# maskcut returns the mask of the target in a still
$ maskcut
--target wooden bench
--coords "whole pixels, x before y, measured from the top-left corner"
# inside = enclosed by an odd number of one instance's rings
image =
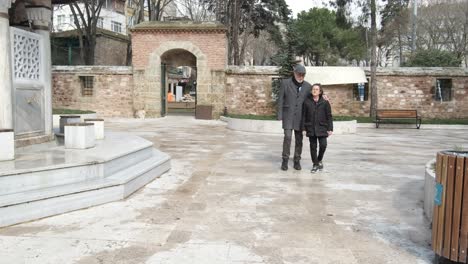
[[[420,116],[418,115],[417,110],[400,110],[382,109],[378,109],[376,115],[376,121],[375,119],[376,128],[379,128],[380,122],[381,124],[383,120],[393,120],[410,119],[414,119],[416,123],[416,128],[419,129],[422,121]]]

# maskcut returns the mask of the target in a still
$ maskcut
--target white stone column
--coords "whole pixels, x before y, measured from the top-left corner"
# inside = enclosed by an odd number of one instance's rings
[[[11,0],[1,0],[0,3],[0,81],[0,129],[13,129],[13,94],[12,75],[10,39],[10,31],[8,10],[11,6]]]
[[[44,97],[45,133],[47,135],[52,135],[53,131],[52,106],[52,74],[51,67],[52,69],[51,56],[50,29],[52,16],[51,5],[34,5],[30,6],[26,5],[26,11],[28,18],[32,23],[34,31],[43,37],[43,49],[41,50],[42,80],[44,84]]]

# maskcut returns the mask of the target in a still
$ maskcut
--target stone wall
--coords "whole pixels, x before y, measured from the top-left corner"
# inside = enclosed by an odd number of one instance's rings
[[[272,98],[272,84],[273,78],[277,76],[278,68],[276,67],[261,67],[257,66],[253,67],[247,67],[229,66],[226,72],[225,86],[226,106],[229,114],[237,114],[268,115],[272,115],[275,113],[273,105],[274,105]]]
[[[79,109],[82,110],[93,110],[101,117],[133,117],[133,76],[131,67],[121,67],[79,66],[53,66],[52,86],[53,88],[52,102],[53,108]],[[92,96],[83,96],[82,91],[82,81],[79,76],[93,76],[93,92]]]
[[[152,109],[147,104],[156,101],[160,102],[161,94],[155,87],[160,84],[160,79],[155,78],[151,83],[146,78],[148,73],[144,70],[134,70],[130,67],[75,67],[62,66],[53,68],[53,108],[66,108],[96,111],[100,116],[133,117],[135,110]],[[429,68],[399,68],[397,69],[379,69],[377,83],[379,95],[379,108],[404,109],[417,109],[424,118],[468,118],[468,70],[457,68],[451,69]],[[277,67],[244,67],[230,66],[225,70],[210,70],[209,75],[201,76],[206,82],[202,95],[204,101],[198,100],[198,105],[207,104],[212,105],[214,118],[219,117],[225,106],[229,114],[240,114],[271,115],[275,113],[272,97],[272,81],[277,75]],[[329,96],[334,115],[359,116],[369,116],[370,101],[361,102],[356,100],[353,93],[354,86],[350,85],[329,85],[324,87],[325,93]],[[452,100],[448,102],[439,102],[434,100],[434,88],[437,78],[443,78],[452,79]],[[82,84],[79,76],[94,76],[94,94],[90,97],[83,97],[81,93]],[[134,89],[134,84],[141,82],[139,89]],[[365,73],[369,78],[369,71]]]
[[[423,118],[468,118],[468,70],[461,68],[403,68],[387,69],[379,68],[377,74],[377,83],[379,99],[378,108],[385,109],[417,109]],[[245,114],[270,115],[274,113],[271,91],[272,79],[277,76],[277,69],[273,67],[241,67],[229,66],[226,72],[226,106],[230,114]],[[334,115],[359,116],[368,116],[370,111],[370,101],[359,101],[355,99],[353,92],[354,86],[350,85],[327,85],[323,87],[325,92],[329,96]],[[434,100],[434,88],[437,78],[452,79],[452,100],[447,102],[441,102]],[[370,72],[366,70],[366,76],[370,79]]]
[[[377,82],[379,102],[378,103],[379,108],[404,109],[417,109],[423,118],[468,118],[468,69],[458,68],[398,68],[396,69],[379,69],[377,75]],[[436,81],[436,79],[452,79],[452,100],[445,102],[435,101],[434,96]]]
[[[270,115],[274,115],[276,111],[272,97],[272,83],[274,79],[278,77],[278,67],[247,67],[229,66],[226,72],[226,105],[228,113],[235,114]],[[363,116],[368,115],[370,105],[368,101],[360,102],[353,99],[353,85],[333,85],[324,87],[325,93],[330,97],[333,109],[334,115],[344,115]]]
[[[354,86],[350,84],[348,85],[329,85],[323,87],[325,95],[328,95],[332,109],[332,114],[338,116],[368,116],[370,107],[370,101],[358,101],[354,99],[353,92]]]

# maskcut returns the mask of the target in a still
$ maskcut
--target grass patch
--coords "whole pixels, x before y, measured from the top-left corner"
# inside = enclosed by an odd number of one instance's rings
[[[423,119],[422,124],[439,124],[460,125],[468,125],[468,119]],[[240,119],[259,120],[277,120],[276,115],[244,115],[229,114],[227,117]],[[359,123],[374,123],[374,119],[370,117],[364,117],[342,116],[333,116],[334,121],[350,121],[355,120]],[[381,124],[415,124],[415,119],[397,119],[395,120],[384,120]]]
[[[468,119],[430,119],[424,120],[424,118],[423,117],[422,123],[425,124],[443,124],[462,125],[468,125]]]
[[[53,114],[56,115],[66,115],[83,114],[92,114],[96,113],[96,112],[88,110],[84,110],[68,109],[53,109]]]
[[[373,119],[370,117],[362,117],[344,116],[333,116],[333,120],[336,121],[349,121],[356,120],[358,124],[359,123],[373,123]]]
[[[468,119],[424,119],[423,117],[422,124],[437,124],[458,125],[468,125]],[[363,117],[341,116],[334,116],[334,121],[346,121],[357,120],[358,123],[374,123],[374,119],[370,117]],[[388,120],[388,119],[381,122],[384,124],[415,124],[415,119],[402,119]]]
[[[274,115],[244,115],[230,114],[226,117],[233,118],[241,119],[258,120],[277,120],[276,116]]]

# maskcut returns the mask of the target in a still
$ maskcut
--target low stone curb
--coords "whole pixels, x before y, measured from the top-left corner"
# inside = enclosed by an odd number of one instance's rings
[[[468,129],[468,125],[455,125],[435,124],[422,124],[420,129],[444,129],[457,130],[461,130]],[[391,129],[408,128],[412,128],[416,129],[416,125],[414,124],[389,124],[381,123],[379,128],[377,129]],[[375,128],[375,124],[373,123],[358,123],[356,128]]]
[[[425,175],[424,196],[424,214],[432,224],[433,211],[434,207],[435,183],[436,182],[435,173],[433,170],[432,166],[435,162],[435,158],[426,164],[425,169]]]
[[[226,117],[220,117],[220,120],[227,123],[227,127],[232,130],[248,132],[261,133],[279,134],[283,134],[284,132],[282,128],[282,122],[274,120],[260,120],[242,119]],[[334,134],[352,134],[356,133],[356,119],[351,121],[334,121]]]

